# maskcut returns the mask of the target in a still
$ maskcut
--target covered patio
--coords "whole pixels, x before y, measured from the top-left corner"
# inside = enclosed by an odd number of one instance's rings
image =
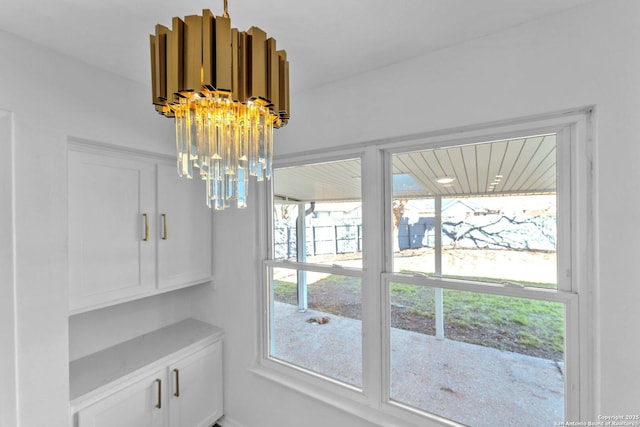
[[[564,382],[563,365],[553,361],[446,339],[441,340],[429,335],[391,328],[391,386],[390,395],[392,400],[472,426],[551,426],[564,419]],[[295,305],[275,303],[273,316],[275,341],[273,357],[291,364],[308,369],[355,386],[361,386],[362,370],[361,321],[310,310],[300,313]],[[329,322],[322,324],[307,322],[313,317],[329,317]]]

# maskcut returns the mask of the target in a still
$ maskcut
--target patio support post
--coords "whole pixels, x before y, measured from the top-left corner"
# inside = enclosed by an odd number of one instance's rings
[[[297,262],[302,263],[306,262],[306,207],[305,203],[298,203],[298,214],[296,222],[296,242]],[[297,277],[298,309],[298,311],[303,312],[307,311],[308,307],[307,294],[307,272],[303,270],[297,270]]]
[[[435,277],[442,277],[442,196],[436,196],[434,200],[435,214],[435,246],[434,254],[435,260]],[[436,339],[444,339],[444,325],[443,302],[443,288],[434,288],[435,321]]]

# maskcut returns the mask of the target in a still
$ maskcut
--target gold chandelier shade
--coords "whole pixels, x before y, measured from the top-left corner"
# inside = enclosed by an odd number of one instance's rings
[[[273,129],[286,125],[289,119],[289,65],[285,50],[276,50],[276,41],[255,25],[245,32],[232,28],[225,4],[225,15],[216,17],[208,10],[203,10],[202,16],[194,15],[173,19],[171,29],[159,24],[150,38],[152,101],[159,114],[175,119],[178,175],[192,178],[194,166],[200,168],[200,177],[206,181],[208,205],[220,209],[228,208],[233,199],[241,209],[246,206],[248,176],[253,175],[259,180],[270,179],[273,147]]]

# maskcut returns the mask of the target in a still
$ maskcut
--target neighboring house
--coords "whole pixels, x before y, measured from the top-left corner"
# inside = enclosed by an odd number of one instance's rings
[[[319,225],[325,222],[335,223],[341,221],[352,224],[357,223],[361,223],[362,213],[362,204],[359,202],[341,202],[337,203],[318,203],[311,214],[307,219],[307,225]]]
[[[443,199],[442,204],[442,246],[454,245],[458,247],[495,247],[540,250],[555,250],[556,240],[550,237],[555,234],[544,232],[550,228],[555,230],[555,206],[545,211],[515,208],[515,206],[522,207],[524,198],[520,198],[517,203],[508,204],[499,208],[489,208],[482,206],[477,199]],[[402,218],[398,232],[398,242],[400,250],[412,248],[431,247],[435,246],[435,212],[432,199],[409,201],[405,207],[405,214]],[[479,228],[492,234],[489,238],[472,229]]]

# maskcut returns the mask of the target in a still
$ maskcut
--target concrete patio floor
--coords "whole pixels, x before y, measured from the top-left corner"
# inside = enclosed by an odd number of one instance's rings
[[[471,426],[529,426],[536,427],[551,426],[564,419],[564,385],[563,366],[553,361],[450,340],[439,340],[432,336],[391,328],[391,398],[396,401]],[[311,310],[300,314],[295,306],[282,303],[274,303],[274,332],[275,338],[274,357],[359,387],[362,385],[362,349],[360,321]],[[330,321],[325,324],[309,323],[308,318],[330,316]]]

